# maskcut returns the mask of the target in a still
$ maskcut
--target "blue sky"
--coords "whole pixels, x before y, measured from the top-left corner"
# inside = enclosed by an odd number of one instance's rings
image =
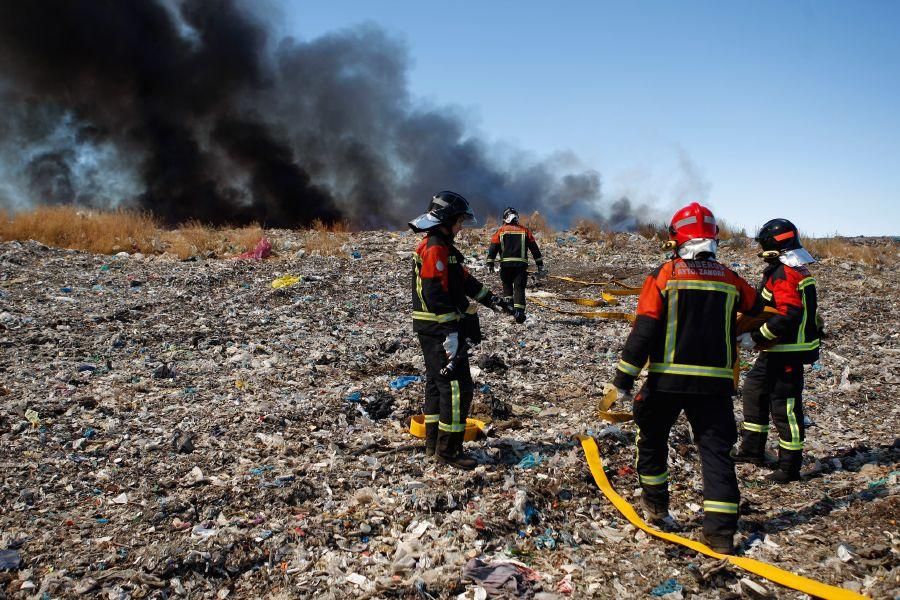
[[[327,2],[283,1],[284,30],[302,40],[372,21],[406,43],[411,57],[410,91],[424,102],[457,107],[468,115],[473,131],[492,141],[511,144],[541,155],[569,149],[602,175],[605,194],[612,200],[624,193],[666,218],[685,201],[705,201],[721,219],[752,231],[770,217],[787,217],[808,234],[900,235],[900,1],[718,2],[588,2],[472,1],[440,2],[331,0]]]

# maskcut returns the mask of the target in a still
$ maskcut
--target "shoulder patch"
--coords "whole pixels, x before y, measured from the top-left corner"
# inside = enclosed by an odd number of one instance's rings
[[[435,266],[438,271],[444,271],[445,267],[444,263],[440,260],[438,260]]]

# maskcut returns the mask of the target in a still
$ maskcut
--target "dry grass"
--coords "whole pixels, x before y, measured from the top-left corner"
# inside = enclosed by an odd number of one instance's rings
[[[668,239],[668,224],[657,222],[647,222],[638,225],[636,232],[643,237],[650,240],[655,239],[663,241]]]
[[[520,223],[531,230],[534,233],[540,233],[549,236],[553,236],[556,232],[543,216],[538,211],[534,211],[530,215],[524,216],[520,216]]]
[[[327,222],[320,219],[315,219],[310,226],[309,229],[321,232],[336,233],[349,233],[353,230],[349,221],[343,220],[331,222]]]
[[[345,254],[345,246],[349,242],[350,236],[348,232],[335,232],[317,229],[312,229],[304,233],[302,245],[305,250],[311,254],[317,254],[321,256],[337,256]]]
[[[599,222],[586,218],[580,218],[572,225],[572,232],[585,240],[592,242],[597,242],[604,238],[608,239],[607,233]]]
[[[0,213],[0,240],[34,240],[49,246],[80,250],[103,254],[109,254],[123,251],[150,254],[170,253],[184,259],[193,256],[231,256],[252,249],[263,234],[263,229],[256,224],[240,228],[211,228],[196,222],[189,222],[174,230],[164,230],[150,214],[126,211],[99,212],[68,207],[39,207],[33,210],[9,216]]]
[[[881,267],[895,265],[900,257],[900,244],[894,241],[882,239],[850,239],[837,236],[821,238],[807,238],[801,235],[802,245],[818,260],[827,259],[860,263],[872,266]]]
[[[39,207],[31,211],[19,213],[12,216],[4,215],[0,222],[0,240],[35,240],[49,246],[82,250],[106,254],[123,251],[134,252],[157,252],[153,242],[158,238],[159,226],[150,214],[120,211],[102,213],[66,207]]]

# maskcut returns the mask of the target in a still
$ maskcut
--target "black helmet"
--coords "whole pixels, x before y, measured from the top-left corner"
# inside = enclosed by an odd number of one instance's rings
[[[428,208],[428,212],[418,217],[408,224],[416,232],[426,231],[438,225],[443,225],[448,228],[453,226],[458,220],[463,215],[466,223],[473,223],[477,222],[467,200],[461,195],[451,191],[441,191],[433,196]]]
[[[504,211],[502,217],[503,222],[509,224],[518,222],[519,216],[518,212],[515,208],[511,207],[507,207]]]
[[[755,239],[760,245],[764,252],[783,252],[802,248],[799,237],[799,233],[795,225],[787,219],[777,218],[766,222],[759,231]]]

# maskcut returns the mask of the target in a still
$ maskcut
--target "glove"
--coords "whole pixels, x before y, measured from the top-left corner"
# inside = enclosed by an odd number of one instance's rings
[[[448,360],[452,360],[456,355],[459,349],[459,337],[457,332],[453,332],[448,334],[442,345],[447,355]]]
[[[549,271],[541,264],[542,265],[538,265],[538,270],[535,275],[536,278],[540,279],[545,277],[548,275]]]
[[[490,273],[494,273],[495,269],[495,264],[493,261],[489,261],[486,263]]]
[[[756,346],[756,342],[752,339],[752,334],[748,332],[740,335],[737,339],[740,348],[747,350],[753,350]]]

